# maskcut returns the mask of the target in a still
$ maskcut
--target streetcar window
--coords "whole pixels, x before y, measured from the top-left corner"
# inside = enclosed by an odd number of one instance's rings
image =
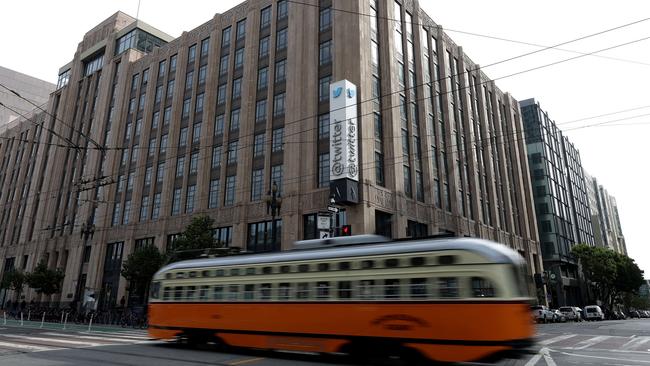
[[[449,265],[453,264],[457,261],[457,257],[452,255],[444,255],[438,257],[438,261],[440,265]]]
[[[255,285],[253,284],[246,284],[244,287],[244,299],[250,300],[255,298]]]
[[[171,287],[165,287],[163,293],[163,300],[169,300],[171,296]]]
[[[289,273],[290,271],[290,266],[288,265],[284,265],[280,267],[280,272],[283,273]]]
[[[373,299],[374,297],[374,280],[363,280],[359,281],[358,289],[359,297],[362,299]]]
[[[338,269],[341,270],[349,270],[351,268],[350,263],[350,262],[345,261],[347,262],[342,262],[338,263]]]
[[[309,297],[309,283],[305,282],[303,282],[297,284],[296,298],[299,299],[308,299]]]
[[[272,267],[263,267],[262,269],[262,273],[265,274],[271,274],[273,272]]]
[[[216,300],[222,300],[223,298],[223,286],[219,285],[213,287],[213,299]]]
[[[236,276],[240,274],[240,269],[238,268],[234,268],[230,270],[230,275],[232,276]]]
[[[365,260],[361,262],[361,268],[364,269],[369,269],[374,267],[374,261],[372,260]]]
[[[328,271],[330,267],[329,263],[319,263],[317,267],[318,267],[318,271]]]
[[[236,300],[238,299],[239,291],[239,285],[231,285],[230,284],[227,298],[230,300]]]
[[[319,281],[321,282],[317,282],[316,290],[316,294],[318,299],[325,299],[329,298],[329,282],[325,281]]]
[[[298,266],[298,271],[301,272],[308,272],[309,270],[309,265],[307,264],[302,264]]]
[[[260,285],[260,298],[263,300],[269,300],[271,297],[272,288],[272,284],[268,283],[265,283]]]
[[[385,267],[389,268],[393,268],[398,266],[399,264],[399,262],[397,258],[393,258],[389,259],[386,259],[384,263]]]
[[[246,270],[246,274],[248,275],[252,275],[256,274],[256,268],[247,268]]]
[[[184,278],[184,272],[178,272],[177,271],[176,276],[177,279]]]
[[[338,284],[338,295],[339,299],[349,299],[352,297],[351,282],[349,281],[339,281]]]
[[[197,275],[196,271],[192,271],[190,272],[189,273],[189,278],[193,278],[197,277]]]
[[[440,297],[445,298],[455,298],[459,297],[458,278],[452,277],[443,277],[438,279],[438,284]]]
[[[156,281],[153,281],[151,285],[150,297],[153,299],[158,299],[160,295],[160,282]]]
[[[414,278],[410,280],[410,293],[412,298],[420,298],[427,297],[426,279],[424,278]]]
[[[224,271],[223,269],[219,269],[215,271],[215,276],[219,277],[224,276]]]
[[[204,270],[203,272],[202,270],[201,276],[204,277],[210,277],[210,271],[206,270]]]
[[[425,264],[425,258],[423,257],[412,257],[411,259],[410,257],[410,262],[411,266],[421,266]]]
[[[480,277],[471,277],[472,291],[472,297],[495,297],[495,292],[494,287],[490,281],[484,278]]]
[[[191,301],[195,300],[196,288],[195,286],[189,286],[187,287],[186,300]]]
[[[201,286],[199,294],[199,300],[200,300],[204,301],[208,299],[208,296],[209,286]]]
[[[290,294],[291,284],[289,283],[280,283],[278,289],[278,299],[281,300],[287,300],[290,298]]]
[[[384,294],[385,298],[399,298],[400,296],[400,280],[398,279],[388,279],[384,280]]]
[[[180,300],[182,299],[183,291],[183,287],[181,286],[176,286],[174,289],[174,300]]]
[[[172,278],[172,274],[170,273],[166,273],[165,276],[166,279],[170,279]]]

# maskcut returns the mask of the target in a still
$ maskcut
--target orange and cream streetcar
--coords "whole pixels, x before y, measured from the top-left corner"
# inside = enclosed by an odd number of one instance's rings
[[[475,238],[455,238],[394,241],[375,235],[356,236],[296,242],[294,250],[276,253],[250,254],[192,260],[173,263],[163,268],[154,276],[149,304],[149,333],[152,338],[169,340],[178,339],[192,343],[211,342],[228,346],[273,350],[353,354],[358,356],[383,354],[425,358],[433,361],[456,362],[492,359],[525,351],[532,343],[534,330],[529,311],[529,299],[524,277],[525,263],[518,253],[500,244]]]

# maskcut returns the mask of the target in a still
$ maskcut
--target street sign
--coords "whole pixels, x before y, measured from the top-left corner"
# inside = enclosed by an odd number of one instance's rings
[[[328,205],[327,208],[328,211],[334,213],[339,213],[339,208],[338,208],[334,206]]]
[[[328,215],[320,215],[320,213],[317,217],[317,229],[320,230],[328,230],[329,232],[330,226],[330,216]]]
[[[329,230],[321,230],[320,233],[319,238],[321,239],[325,239],[330,238],[330,234]]]

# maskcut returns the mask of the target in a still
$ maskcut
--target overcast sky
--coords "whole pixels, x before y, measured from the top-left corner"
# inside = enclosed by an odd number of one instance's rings
[[[617,200],[628,251],[650,278],[650,244],[647,233],[650,217],[650,154],[647,149],[650,131],[650,99],[647,91],[650,84],[650,40],[644,40],[598,54],[616,59],[588,56],[557,65],[498,80],[497,85],[520,100],[534,97],[558,124],[625,110],[636,110],[571,123],[561,126],[580,151],[583,165]],[[629,0],[607,1],[598,0],[496,1],[465,0],[445,1],[421,0],[421,5],[434,21],[443,26],[475,63],[486,65],[538,49],[537,47],[458,33],[462,31],[548,46],[564,42],[650,17],[650,5],[647,1]],[[55,83],[59,67],[70,61],[83,34],[119,9],[135,17],[138,6],[137,0],[85,1],[76,0],[44,1],[23,0],[4,3],[0,23],[0,65],[27,74]],[[229,9],[241,1],[236,0],[200,1],[141,0],[140,19],[175,37],[202,24],[215,14]],[[563,49],[587,53],[650,37],[650,20],[563,46]],[[550,50],[517,60],[485,68],[485,72],[493,79],[578,55],[570,52]]]

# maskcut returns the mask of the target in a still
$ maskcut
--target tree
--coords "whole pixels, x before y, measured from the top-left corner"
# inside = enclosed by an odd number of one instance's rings
[[[5,272],[2,278],[2,282],[0,284],[0,288],[16,291],[15,292],[16,301],[20,299],[20,295],[22,292],[23,287],[25,283],[25,276],[21,270],[12,269],[6,272]]]
[[[45,260],[41,260],[33,272],[26,274],[26,283],[39,294],[50,295],[61,292],[63,279],[65,275],[61,269],[53,270],[49,269]]]
[[[187,226],[185,231],[173,242],[170,255],[170,262],[187,259],[195,258],[206,252],[206,250],[225,247],[223,243],[213,237],[213,230],[214,220],[208,216],[198,216],[193,218],[189,225]]]
[[[146,245],[137,249],[127,257],[121,270],[121,275],[130,283],[130,294],[135,294],[142,299],[147,299],[149,288],[149,284],[153,276],[161,267],[165,262],[165,256],[160,252],[156,246],[152,245]]]

